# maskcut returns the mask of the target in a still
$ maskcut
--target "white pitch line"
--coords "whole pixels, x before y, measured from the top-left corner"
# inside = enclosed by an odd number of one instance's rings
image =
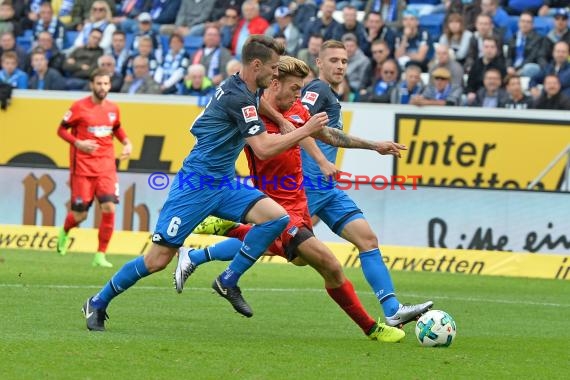
[[[403,292],[398,294],[403,297],[426,298],[445,300],[455,300],[469,302],[487,303],[508,304],[519,305],[542,306],[564,308],[570,308],[570,304],[542,302],[528,301],[521,301],[498,299],[492,299],[469,297],[459,297],[440,295],[431,295]],[[58,289],[100,289],[101,285],[69,285],[55,284],[43,285],[35,284],[31,285],[17,284],[4,284],[0,283],[0,288],[35,288]],[[298,292],[310,292],[314,293],[319,292],[324,292],[324,289],[314,288],[249,288],[246,292],[285,292],[289,293]],[[172,291],[174,287],[154,286],[134,286],[131,290],[149,290]],[[212,288],[200,287],[184,287],[189,291],[212,291]],[[356,293],[364,293],[362,290]]]

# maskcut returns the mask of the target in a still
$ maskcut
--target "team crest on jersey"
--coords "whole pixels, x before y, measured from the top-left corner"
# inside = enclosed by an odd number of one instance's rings
[[[71,110],[68,110],[65,114],[63,118],[63,120],[67,122],[71,118],[72,114]]]
[[[112,112],[110,112],[109,111],[108,116],[110,123],[114,123],[116,119],[116,113]]]
[[[294,114],[296,115],[291,115],[289,118],[293,121],[298,124],[302,124],[303,123],[303,119],[298,115]]]
[[[242,108],[242,113],[244,117],[245,122],[247,123],[258,120],[257,110],[256,110],[255,106],[248,106]]]
[[[315,105],[315,103],[319,96],[319,94],[315,92],[307,91],[303,97],[302,100],[303,103],[307,103],[311,105]]]

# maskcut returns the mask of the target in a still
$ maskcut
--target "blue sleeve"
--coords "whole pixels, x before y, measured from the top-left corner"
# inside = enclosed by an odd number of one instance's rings
[[[241,133],[242,137],[246,138],[261,134],[266,130],[264,125],[258,113],[257,108],[254,102],[241,96],[237,96],[229,93],[226,97],[222,97],[223,101],[220,105],[225,108],[230,118],[236,125]]]
[[[304,107],[308,109],[309,113],[312,115],[321,112],[325,110],[326,98],[326,93],[322,82],[311,82],[303,89],[301,101]]]
[[[26,73],[22,72],[18,77],[17,84],[17,88],[20,89],[28,89],[28,76]]]
[[[154,21],[154,23],[163,24],[174,24],[181,4],[181,0],[170,0],[165,3],[164,8],[160,15]]]

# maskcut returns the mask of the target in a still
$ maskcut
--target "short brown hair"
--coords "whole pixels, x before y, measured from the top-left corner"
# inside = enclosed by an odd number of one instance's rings
[[[270,60],[273,54],[274,53],[280,56],[284,54],[285,50],[284,46],[280,43],[272,38],[264,35],[250,35],[243,46],[241,55],[243,64],[247,64],[256,59],[260,59],[264,63]]]
[[[326,50],[329,49],[342,49],[346,50],[344,45],[341,41],[335,40],[326,40],[322,45],[320,51],[321,53]]]
[[[0,61],[3,61],[7,59],[12,59],[18,62],[18,58],[17,54],[13,51],[7,51],[2,54]]]
[[[504,81],[504,85],[506,86],[509,85],[510,81],[514,79],[519,79],[519,81],[521,77],[517,74],[509,74],[505,77]]]
[[[109,81],[111,79],[111,75],[106,71],[101,69],[96,69],[92,71],[89,78],[90,78],[90,82],[94,82],[97,77],[105,76],[109,77]]]

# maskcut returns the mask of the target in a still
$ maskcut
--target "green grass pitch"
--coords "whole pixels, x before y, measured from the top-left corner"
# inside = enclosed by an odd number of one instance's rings
[[[60,257],[54,253],[0,250],[0,379],[360,379],[506,379],[567,379],[570,371],[570,283],[562,281],[470,276],[435,273],[392,272],[399,298],[405,302],[417,302],[432,298],[436,308],[449,312],[456,321],[458,330],[455,342],[448,348],[423,348],[416,342],[413,323],[404,327],[407,335],[403,343],[387,344],[369,341],[325,293],[319,276],[310,269],[278,264],[258,264],[240,280],[244,295],[253,308],[255,317],[248,319],[238,316],[227,302],[210,291],[210,283],[226,264],[213,263],[200,267],[190,279],[183,294],[177,295],[171,285],[174,262],[164,271],[144,279],[110,305],[107,333],[91,333],[86,330],[80,308],[87,297],[97,291],[121,265],[133,257],[111,256],[114,269],[94,269],[89,266],[92,255],[76,254]],[[368,311],[376,317],[382,313],[359,269],[346,269]]]

